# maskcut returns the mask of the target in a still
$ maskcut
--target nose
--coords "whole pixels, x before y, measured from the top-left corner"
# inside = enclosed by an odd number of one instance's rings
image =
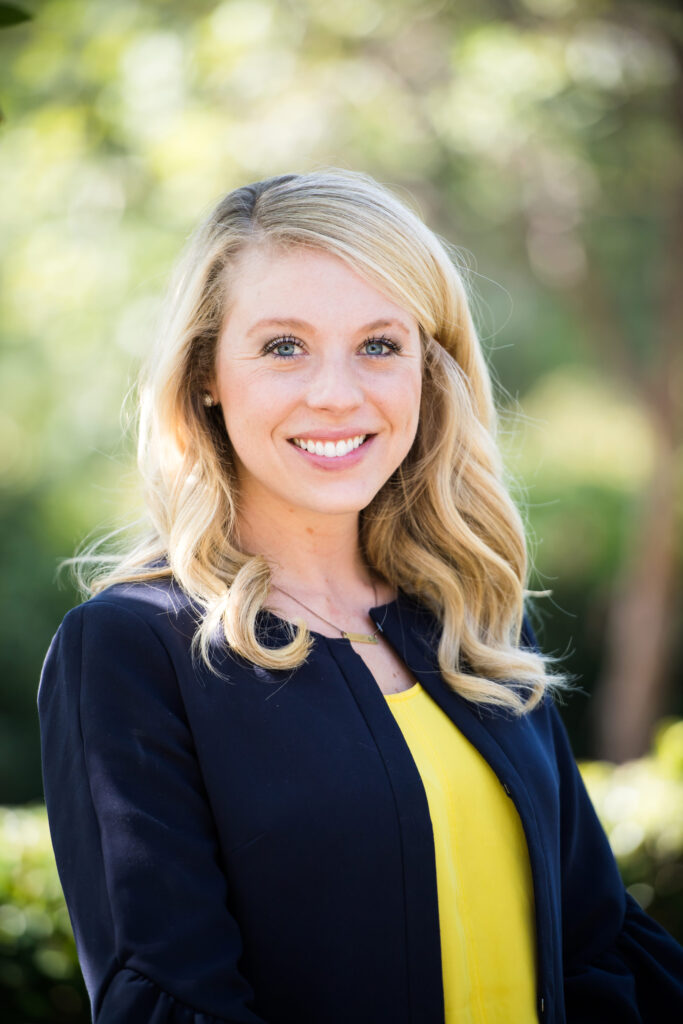
[[[320,360],[311,377],[307,395],[307,404],[314,409],[323,409],[338,413],[356,408],[364,402],[364,394],[359,377],[358,369],[352,365],[352,358],[341,356],[330,356]]]

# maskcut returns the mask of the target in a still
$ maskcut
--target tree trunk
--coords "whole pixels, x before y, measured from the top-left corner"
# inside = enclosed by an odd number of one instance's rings
[[[676,451],[666,438],[662,437],[651,482],[642,504],[637,528],[633,532],[630,555],[626,560],[621,578],[616,583],[608,615],[604,665],[593,705],[598,758],[620,762],[644,755],[649,749],[653,728],[663,709],[671,682],[676,609],[676,532],[675,527]]]

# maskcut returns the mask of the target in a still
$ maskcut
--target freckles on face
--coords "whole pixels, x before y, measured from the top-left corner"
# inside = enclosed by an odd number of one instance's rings
[[[240,488],[243,498],[325,512],[358,511],[367,505],[405,457],[415,437],[418,423],[422,380],[422,354],[419,329],[414,317],[335,256],[309,248],[285,252],[255,249],[244,257],[231,283],[231,305],[218,341],[214,390],[236,458]]]

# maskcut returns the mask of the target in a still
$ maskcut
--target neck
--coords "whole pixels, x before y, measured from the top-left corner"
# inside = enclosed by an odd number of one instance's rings
[[[297,509],[279,508],[275,510],[265,506],[242,510],[238,530],[241,550],[264,556],[271,566],[273,584],[281,586],[296,596],[324,595],[343,598],[343,604],[348,603],[350,594],[366,591],[372,584],[372,576],[361,555],[359,540],[359,518],[357,513],[323,516]]]

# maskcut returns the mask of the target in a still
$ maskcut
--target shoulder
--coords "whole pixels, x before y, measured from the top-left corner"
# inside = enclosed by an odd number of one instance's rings
[[[60,626],[60,630],[86,630],[90,633],[95,632],[102,641],[111,631],[119,635],[122,629],[132,634],[154,634],[163,645],[177,634],[190,641],[200,621],[199,611],[186,594],[172,578],[168,577],[151,581],[119,583],[106,588],[69,611]]]
[[[161,679],[175,679],[182,689],[194,688],[198,681],[203,688],[212,677],[233,680],[246,675],[251,678],[254,667],[230,648],[220,625],[212,629],[206,661],[194,644],[203,619],[203,609],[184,591],[175,578],[170,576],[152,580],[121,583],[110,586],[70,610],[59,625],[46,656],[45,666],[59,662],[79,667],[93,675],[99,674],[103,665],[138,672],[156,686]]]
[[[101,713],[114,721],[122,705],[139,706],[143,697],[158,707],[181,711],[181,680],[194,674],[190,643],[196,629],[195,611],[187,598],[172,581],[163,579],[152,582],[119,584],[109,587],[69,611],[58,627],[45,657],[38,690],[38,707],[43,720],[51,706],[78,707],[90,717]]]
[[[51,641],[43,667],[43,677],[58,668],[72,675],[98,675],[112,666],[136,668],[155,678],[176,674],[179,667],[189,667],[191,662],[191,643],[199,622],[198,611],[186,595],[170,577],[152,581],[117,584],[109,587],[70,610],[63,619]]]

